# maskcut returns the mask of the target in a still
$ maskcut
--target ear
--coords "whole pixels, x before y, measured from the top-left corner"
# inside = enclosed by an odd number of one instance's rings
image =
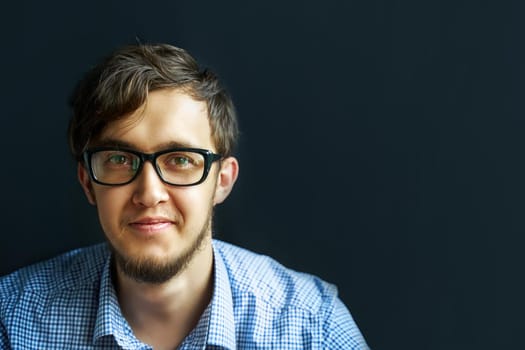
[[[79,162],[77,166],[77,173],[78,179],[83,189],[89,203],[96,206],[96,202],[92,184],[91,180],[86,168],[83,166],[81,162]]]
[[[221,167],[218,174],[213,204],[215,205],[223,202],[227,198],[231,191],[233,187],[238,176],[239,169],[239,165],[237,159],[233,157],[229,157],[221,161]]]

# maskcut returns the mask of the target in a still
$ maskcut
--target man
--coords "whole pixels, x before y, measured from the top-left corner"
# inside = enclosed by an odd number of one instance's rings
[[[51,260],[20,270],[0,280],[0,349],[31,349],[93,348],[100,349],[322,349],[366,349],[367,345],[348,311],[338,298],[335,287],[315,277],[286,269],[270,258],[258,255],[212,238],[211,225],[213,207],[227,198],[237,178],[239,166],[232,154],[237,134],[237,123],[232,102],[213,74],[206,70],[202,71],[192,57],[182,49],[167,45],[135,45],[118,50],[89,72],[79,84],[72,97],[72,118],[69,129],[69,141],[72,152],[78,163],[78,179],[89,202],[95,206],[108,243],[73,251]]]

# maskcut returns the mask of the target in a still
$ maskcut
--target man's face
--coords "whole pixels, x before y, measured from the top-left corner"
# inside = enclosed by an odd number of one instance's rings
[[[78,165],[79,179],[90,202],[96,205],[102,228],[115,252],[120,269],[136,279],[148,282],[164,282],[185,267],[200,249],[211,249],[208,243],[211,236],[211,215],[214,204],[222,202],[231,190],[237,174],[237,163],[232,157],[220,163],[214,162],[207,179],[202,184],[186,187],[178,187],[165,184],[161,181],[150,162],[145,162],[139,176],[128,185],[106,186],[91,182],[84,166]],[[93,146],[105,146],[122,145],[146,153],[151,153],[176,146],[201,148],[216,152],[212,138],[208,120],[206,103],[195,100],[179,90],[159,90],[150,93],[145,105],[130,115],[107,126]]]

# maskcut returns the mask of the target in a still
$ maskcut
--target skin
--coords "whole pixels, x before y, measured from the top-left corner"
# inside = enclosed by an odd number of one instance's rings
[[[78,178],[89,202],[97,207],[100,223],[111,246],[117,256],[115,283],[122,312],[138,338],[156,349],[175,349],[194,327],[211,299],[213,287],[213,252],[211,242],[211,215],[214,205],[221,203],[229,194],[238,176],[238,164],[236,158],[230,157],[213,164],[206,181],[196,186],[178,187],[164,184],[156,173],[151,163],[146,162],[139,176],[129,184],[121,186],[106,186],[93,183],[83,165],[78,164]],[[216,152],[208,120],[206,103],[194,100],[182,91],[175,89],[152,91],[143,106],[128,116],[109,125],[94,145],[122,143],[142,152],[154,152],[165,149],[174,143],[184,146],[202,148]],[[134,264],[140,264],[154,271],[170,265],[182,265],[172,270],[167,278],[154,282],[130,276],[123,267],[124,260]]]

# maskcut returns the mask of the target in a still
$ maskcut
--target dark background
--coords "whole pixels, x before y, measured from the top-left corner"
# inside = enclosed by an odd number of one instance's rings
[[[238,154],[242,174],[230,199],[216,211],[216,237],[272,256],[292,268],[316,274],[338,285],[342,296],[371,346],[377,349],[482,349],[523,348],[524,242],[524,111],[523,100],[525,71],[524,8],[519,2],[467,1],[239,1],[84,1],[17,1],[1,10],[1,187],[0,274],[74,248],[103,240],[94,209],[88,205],[76,180],[75,166],[68,153],[65,134],[69,113],[66,101],[73,86],[82,73],[115,47],[134,42],[136,36],[147,42],[168,42],[188,49],[201,63],[217,71],[235,100],[243,133]]]

